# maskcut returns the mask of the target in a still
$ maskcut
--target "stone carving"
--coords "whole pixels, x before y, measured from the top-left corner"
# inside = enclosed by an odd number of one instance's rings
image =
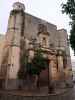
[[[47,26],[46,26],[43,24],[39,24],[38,27],[38,32],[40,33],[47,32]]]

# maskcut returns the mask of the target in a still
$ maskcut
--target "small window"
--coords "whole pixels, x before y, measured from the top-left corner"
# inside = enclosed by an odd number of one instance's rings
[[[54,44],[52,43],[51,42],[50,47],[54,47]]]
[[[20,8],[22,6],[19,5],[18,7]]]
[[[42,42],[43,46],[46,46],[46,38],[44,36]]]

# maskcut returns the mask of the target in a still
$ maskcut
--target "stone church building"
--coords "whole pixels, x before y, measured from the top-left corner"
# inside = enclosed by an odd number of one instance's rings
[[[26,52],[27,50],[29,57],[29,59],[33,59],[35,51],[37,48],[41,48],[43,52],[43,55],[44,57],[49,59],[48,73],[45,71],[42,72],[43,75],[41,75],[41,80],[45,79],[44,82],[49,76],[49,80],[47,81],[53,82],[65,80],[64,82],[70,84],[72,80],[72,75],[71,70],[72,72],[71,61],[70,52],[67,31],[64,29],[57,30],[57,26],[50,23],[46,21],[31,15],[25,12],[25,8],[24,4],[20,3],[21,2],[17,2],[13,4],[13,9],[11,10],[9,18],[8,23],[7,31],[5,37],[4,46],[1,55],[2,55],[0,59],[0,85],[7,89],[12,89],[17,87],[17,74],[19,70],[20,66],[20,59],[22,52]],[[63,74],[63,79],[62,77]],[[47,74],[49,75],[46,75]],[[16,81],[13,81],[14,80]]]

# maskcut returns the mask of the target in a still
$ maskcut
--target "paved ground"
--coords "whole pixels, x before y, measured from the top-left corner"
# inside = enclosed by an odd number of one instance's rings
[[[2,91],[0,90],[0,100],[13,100],[14,99],[14,100],[75,100],[75,87],[74,88],[68,88],[67,90],[64,89],[64,90],[63,89],[61,93],[58,92],[56,94],[50,94],[49,96],[48,94],[44,94],[44,90],[43,90],[43,93],[40,92],[39,94],[39,90],[37,94],[37,96],[35,92],[35,95],[33,96],[33,94],[31,94],[31,92],[30,93],[28,92],[28,93],[25,93],[24,91]],[[41,91],[42,91],[42,90]]]
[[[12,95],[16,95],[25,96],[44,96],[49,95],[48,90],[48,88],[47,87],[43,87],[45,88],[36,89],[32,91],[33,90],[0,90],[0,94],[1,93]],[[55,92],[49,94],[52,95],[59,95],[71,92],[72,90],[73,92],[73,88],[69,88],[65,89],[56,89]]]

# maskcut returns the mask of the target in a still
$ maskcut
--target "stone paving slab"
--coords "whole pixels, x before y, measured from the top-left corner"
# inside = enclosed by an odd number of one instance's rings
[[[25,95],[21,95],[13,93],[3,92],[4,91],[1,92],[0,90],[0,100],[75,100],[75,95],[73,94],[75,94],[73,89],[68,89],[68,90],[62,93],[58,94],[49,94],[51,95],[47,94],[43,95],[39,94],[41,95],[36,95],[32,96],[32,95],[29,96],[28,94],[28,96],[24,94]]]
[[[0,90],[0,93],[5,94],[14,95],[27,96],[40,96],[53,95],[57,95],[66,93],[72,89],[73,88],[69,88],[65,89],[67,88],[63,89],[56,89],[55,92],[48,94],[48,89],[46,88],[41,88],[39,89],[31,91],[33,90]]]

